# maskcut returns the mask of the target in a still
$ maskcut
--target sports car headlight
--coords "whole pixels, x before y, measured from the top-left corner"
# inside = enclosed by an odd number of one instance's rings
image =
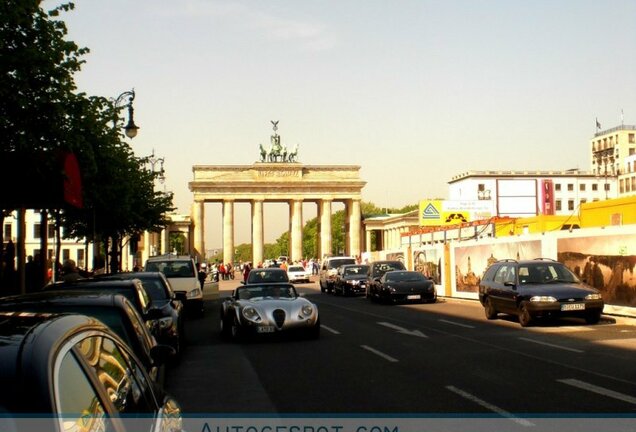
[[[588,300],[601,300],[602,298],[601,294],[595,293],[591,294],[586,295],[585,299]]]
[[[253,322],[257,322],[261,321],[261,317],[258,312],[254,307],[248,306],[242,310],[242,312],[243,316],[248,320]]]
[[[308,317],[312,315],[314,309],[313,309],[312,305],[303,305],[301,309],[301,315],[305,317]]]
[[[557,302],[557,300],[555,297],[549,296],[534,296],[530,298],[531,303],[532,302]]]

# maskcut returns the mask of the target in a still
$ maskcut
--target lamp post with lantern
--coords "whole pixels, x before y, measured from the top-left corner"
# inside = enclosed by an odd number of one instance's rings
[[[133,88],[131,91],[126,91],[120,94],[113,102],[114,107],[116,112],[118,107],[122,106],[122,103],[128,98],[127,102],[128,114],[128,120],[127,124],[123,127],[126,136],[131,139],[137,135],[139,128],[134,122],[134,113],[133,102],[135,98],[135,92]],[[115,129],[119,129],[118,123],[120,119],[116,116],[113,121]]]

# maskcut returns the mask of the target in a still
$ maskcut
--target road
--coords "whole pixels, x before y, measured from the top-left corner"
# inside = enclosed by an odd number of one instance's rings
[[[441,299],[435,304],[390,306],[372,303],[363,297],[338,297],[321,293],[316,283],[298,285],[299,291],[319,306],[322,328],[320,340],[282,340],[233,343],[220,340],[218,317],[219,297],[229,296],[238,281],[221,281],[218,296],[207,293],[205,316],[187,321],[188,347],[179,366],[168,373],[167,388],[181,404],[185,413],[348,414],[387,414],[491,415],[509,418],[538,414],[636,414],[636,370],[634,363],[636,328],[631,320],[604,317],[599,325],[589,325],[577,320],[544,323],[522,329],[514,317],[501,316],[497,321],[487,321],[480,303],[471,300]]]

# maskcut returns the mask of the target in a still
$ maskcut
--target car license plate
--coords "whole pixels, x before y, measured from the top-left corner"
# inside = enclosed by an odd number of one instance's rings
[[[257,328],[257,333],[270,333],[274,332],[275,329],[274,326],[260,326],[258,327]]]
[[[422,297],[419,295],[409,295],[408,294],[407,299],[412,300],[420,299]]]
[[[570,304],[562,304],[561,307],[561,311],[568,311],[581,310],[585,310],[585,304],[583,303],[572,303]]]

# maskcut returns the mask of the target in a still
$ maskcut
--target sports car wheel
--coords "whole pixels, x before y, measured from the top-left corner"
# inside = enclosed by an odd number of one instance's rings
[[[225,339],[228,339],[231,335],[230,330],[231,332],[231,327],[224,316],[221,316],[220,323],[220,336]]]
[[[528,310],[526,303],[525,302],[520,305],[519,313],[518,316],[520,325],[523,327],[527,327],[531,325],[532,321],[532,317],[529,311]]]
[[[239,323],[237,318],[235,317],[234,317],[231,324],[230,329],[230,333],[232,340],[237,341],[241,340],[242,336],[242,330]]]
[[[486,298],[484,306],[485,314],[487,319],[489,320],[493,320],[497,318],[498,313],[497,311],[492,304],[492,302],[490,298]]]
[[[312,328],[308,330],[308,338],[311,339],[319,339],[320,337],[320,328],[321,330],[320,323],[320,319],[318,319],[316,323]]]

